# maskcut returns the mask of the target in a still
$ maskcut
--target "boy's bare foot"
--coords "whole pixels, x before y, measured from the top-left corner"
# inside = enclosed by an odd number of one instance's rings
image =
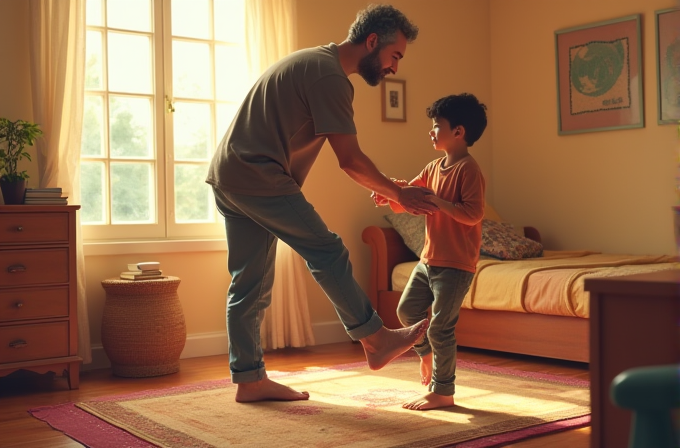
[[[420,366],[421,384],[426,386],[430,384],[432,377],[432,351],[426,355],[421,357],[420,362]]]
[[[447,396],[439,395],[433,392],[429,392],[423,396],[409,402],[403,404],[401,408],[413,410],[428,410],[441,408],[454,406],[454,401],[453,396]]]
[[[238,383],[235,401],[240,403],[264,401],[286,401],[309,400],[309,392],[298,392],[287,386],[275,382],[266,377],[258,382]]]
[[[377,332],[367,337],[360,340],[364,348],[368,364],[371,370],[379,370],[395,358],[410,349],[414,344],[427,330],[429,323],[428,319],[425,319],[412,326],[394,330],[388,329],[384,326]]]

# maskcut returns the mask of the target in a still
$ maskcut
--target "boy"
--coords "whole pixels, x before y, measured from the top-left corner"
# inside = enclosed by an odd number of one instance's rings
[[[486,107],[470,94],[464,93],[440,98],[427,109],[427,116],[433,120],[433,127],[429,134],[435,150],[443,151],[446,155],[428,164],[419,175],[407,184],[431,189],[436,195],[432,200],[441,210],[426,216],[426,230],[425,243],[419,264],[415,268],[401,297],[397,310],[398,316],[403,325],[409,326],[428,316],[428,310],[431,306],[430,326],[426,334],[414,347],[421,359],[420,367],[421,383],[428,386],[428,393],[402,405],[403,409],[424,410],[454,406],[456,357],[457,347],[454,332],[462,302],[471,284],[479,257],[484,203],[485,181],[480,168],[468,150],[481,136],[487,124]],[[405,211],[396,204],[374,193],[375,205],[390,205],[395,212]],[[397,184],[406,185],[404,180],[394,180]]]

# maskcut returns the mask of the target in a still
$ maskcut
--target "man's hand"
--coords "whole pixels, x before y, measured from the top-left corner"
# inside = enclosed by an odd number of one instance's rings
[[[429,215],[435,212],[439,211],[439,207],[432,201],[433,192],[427,188],[415,186],[405,186],[401,188],[398,201],[401,206],[409,213],[416,215],[427,214]]]

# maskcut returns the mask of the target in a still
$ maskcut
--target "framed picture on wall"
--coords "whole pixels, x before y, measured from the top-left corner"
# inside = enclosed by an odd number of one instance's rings
[[[658,124],[680,124],[680,9],[666,9],[655,11],[656,33],[657,88],[658,104]]]
[[[389,79],[384,79],[381,84],[382,117],[382,121],[405,122],[406,118],[405,93],[405,80]]]
[[[558,135],[588,132],[614,130],[644,127],[640,25],[640,14],[561,30],[555,31],[558,120]]]

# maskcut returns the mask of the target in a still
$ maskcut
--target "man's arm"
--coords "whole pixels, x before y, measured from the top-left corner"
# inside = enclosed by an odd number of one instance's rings
[[[400,187],[382,174],[371,160],[360,149],[356,135],[350,134],[328,134],[327,138],[337,158],[341,169],[347,173],[354,181],[363,187],[402,205],[407,212],[414,214],[431,214],[439,209],[428,199],[433,193],[423,188],[411,186]]]

